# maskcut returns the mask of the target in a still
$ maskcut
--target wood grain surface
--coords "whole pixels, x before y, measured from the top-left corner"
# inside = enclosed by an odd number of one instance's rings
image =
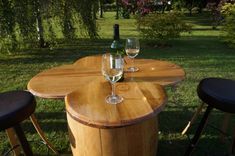
[[[105,129],[92,127],[83,124],[79,122],[72,117],[67,113],[68,126],[69,132],[69,137],[71,145],[72,152],[74,156],[156,156],[157,151],[158,139],[158,123],[157,116],[134,125],[118,128]]]
[[[66,109],[70,116],[76,120],[84,124],[95,127],[104,128],[121,127],[136,124],[142,121],[153,117],[157,115],[164,107],[166,103],[167,98],[164,89],[160,85],[149,82],[131,82],[133,83],[126,82],[116,83],[116,93],[124,98],[123,102],[115,105],[109,104],[105,102],[105,97],[111,94],[111,85],[104,78],[100,78],[93,81],[73,92],[67,95],[65,99]]]
[[[47,98],[64,98],[68,94],[73,91],[87,84],[94,80],[98,79],[102,77],[101,72],[101,55],[95,56],[90,56],[82,58],[77,61],[71,65],[64,65],[46,70],[38,74],[31,79],[28,84],[28,90],[35,95],[40,97]],[[162,86],[170,85],[174,85],[182,81],[185,77],[185,73],[183,69],[179,66],[175,64],[166,61],[162,61],[149,59],[135,59],[135,64],[140,70],[134,73],[129,73],[125,72],[125,82],[151,82],[157,84],[164,85]],[[129,59],[125,57],[125,69],[132,65]]]

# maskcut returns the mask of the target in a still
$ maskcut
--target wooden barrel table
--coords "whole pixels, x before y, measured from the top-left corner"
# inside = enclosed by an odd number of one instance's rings
[[[69,133],[72,152],[74,156],[156,156],[158,135],[158,125],[157,114],[162,111],[166,103],[167,98],[163,88],[160,85],[149,82],[122,82],[116,84],[116,93],[124,98],[124,102],[114,105],[105,103],[105,97],[111,93],[111,85],[103,78],[99,78],[69,94],[65,97]]]
[[[163,108],[166,102],[166,96],[161,86],[173,86],[185,79],[185,71],[179,66],[170,62],[150,59],[135,59],[135,65],[141,69],[137,72],[131,73],[125,72],[125,77],[124,82],[117,84],[116,92],[125,98],[122,103],[115,105],[106,104],[104,98],[112,91],[109,83],[105,81],[101,73],[101,55],[84,57],[80,59],[73,64],[56,67],[43,71],[32,78],[29,82],[27,87],[30,92],[39,97],[57,99],[66,97],[66,106],[71,146],[74,156],[155,156],[157,147],[158,125],[157,115]],[[126,58],[125,69],[132,65],[130,61]]]

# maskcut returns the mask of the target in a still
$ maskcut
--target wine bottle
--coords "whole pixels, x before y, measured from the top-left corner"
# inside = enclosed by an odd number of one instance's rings
[[[119,26],[118,24],[114,24],[113,29],[113,41],[110,48],[110,52],[114,54],[118,54],[123,55],[123,46],[121,42],[120,41]],[[120,82],[124,80],[124,73],[123,73],[121,78],[120,78],[118,82]]]

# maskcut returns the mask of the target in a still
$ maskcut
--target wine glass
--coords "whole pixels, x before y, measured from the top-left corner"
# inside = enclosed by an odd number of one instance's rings
[[[117,104],[122,102],[123,100],[124,99],[120,96],[115,94],[115,83],[122,77],[123,71],[123,67],[124,65],[122,56],[118,54],[114,54],[106,53],[108,54],[103,54],[102,59],[102,73],[105,78],[110,82],[112,87],[112,91],[111,95],[107,96],[106,98],[106,102],[110,104]]]
[[[126,44],[125,49],[126,53],[128,56],[132,61],[132,67],[130,67],[126,70],[130,72],[135,72],[139,70],[139,68],[134,66],[134,59],[138,54],[140,50],[140,46],[139,41],[137,38],[127,38],[126,40]]]

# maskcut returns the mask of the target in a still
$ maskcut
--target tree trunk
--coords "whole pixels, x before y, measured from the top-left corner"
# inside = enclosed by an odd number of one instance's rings
[[[189,8],[189,15],[192,16],[192,12],[193,4],[193,0],[190,0],[189,3],[188,10]]]
[[[97,19],[97,17],[96,13],[97,13],[99,8],[99,4],[97,4],[99,3],[95,4],[93,2],[92,7],[93,19]]]
[[[44,34],[44,30],[42,24],[42,20],[40,12],[37,12],[36,21],[37,19],[37,25],[38,39],[40,47],[43,48],[47,45],[45,45]]]
[[[44,39],[44,31],[42,23],[42,19],[41,15],[40,4],[39,0],[36,0],[36,17],[37,29],[38,37],[39,45],[42,49],[43,48],[47,46]]]
[[[64,6],[64,10],[63,25],[63,34],[66,39],[73,39],[75,37],[74,30],[71,20],[72,15],[70,5],[71,7],[71,4],[69,0],[66,0]]]
[[[100,0],[100,18],[103,18],[103,0]]]
[[[119,19],[119,7],[118,0],[116,0],[116,19]]]
[[[10,49],[13,50],[15,50],[17,46],[17,41],[15,32],[14,28],[15,29],[16,22],[14,17],[15,15],[13,11],[12,4],[12,2],[7,0],[3,0],[2,3],[1,9],[2,15],[0,18],[3,18],[0,21],[0,23],[1,21],[3,26],[1,31],[5,32],[7,37],[8,38],[10,39],[12,44],[11,45]]]
[[[163,14],[167,6],[167,2],[163,2],[162,9],[162,14]]]
[[[189,8],[189,15],[192,16],[192,8]]]

